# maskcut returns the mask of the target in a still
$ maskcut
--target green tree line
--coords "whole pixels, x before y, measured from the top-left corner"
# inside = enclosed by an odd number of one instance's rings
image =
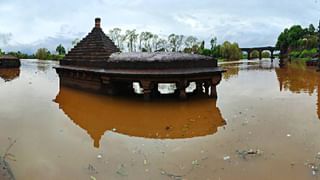
[[[305,28],[299,25],[295,25],[289,28],[286,28],[279,36],[276,45],[277,48],[281,50],[281,54],[296,59],[296,58],[308,60],[317,55],[317,48],[319,40],[318,33],[316,29],[313,24],[310,24],[309,27]]]

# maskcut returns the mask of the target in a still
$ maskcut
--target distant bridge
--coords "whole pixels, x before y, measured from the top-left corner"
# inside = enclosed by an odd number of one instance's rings
[[[274,52],[278,50],[276,47],[269,46],[265,47],[261,47],[245,48],[240,48],[241,51],[246,52],[247,52],[249,61],[251,58],[251,53],[254,51],[258,51],[259,53],[259,58],[261,61],[262,57],[262,52],[265,51],[270,51],[271,55],[271,59],[272,59],[276,58],[274,56]]]

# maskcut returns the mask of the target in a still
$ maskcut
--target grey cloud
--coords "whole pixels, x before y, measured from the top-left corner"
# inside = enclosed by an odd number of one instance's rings
[[[139,31],[150,31],[161,34],[178,33],[176,34],[194,35],[201,39],[208,40],[213,36],[217,36],[220,43],[226,40],[239,42],[241,46],[245,47],[267,45],[274,45],[279,33],[286,27],[296,24],[301,24],[306,26],[312,23],[317,23],[320,16],[320,3],[314,0],[242,0],[244,1],[234,0],[225,1],[217,0],[163,0],[159,1],[143,0],[67,0],[44,1],[34,0],[0,0],[0,33],[11,33],[11,41],[0,44],[0,48],[11,49],[16,49],[20,48],[32,51],[38,46],[54,47],[59,42],[68,46],[75,37],[81,37],[91,30],[94,17],[98,16],[102,18],[105,31],[114,27],[119,27],[125,29],[131,29],[135,28]]]
[[[12,34],[10,33],[0,33],[0,45],[4,46],[8,45],[8,44],[12,37]]]

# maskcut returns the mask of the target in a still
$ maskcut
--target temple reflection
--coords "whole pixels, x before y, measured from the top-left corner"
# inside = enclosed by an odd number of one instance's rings
[[[192,99],[188,101],[167,101],[147,102],[131,99],[126,99],[118,97],[112,97],[93,94],[65,87],[60,87],[60,91],[55,100],[72,121],[83,129],[86,130],[94,141],[94,146],[99,147],[101,137],[108,131],[114,130],[119,133],[131,136],[140,137],[160,139],[168,139],[189,138],[208,135],[216,133],[218,128],[226,124],[219,110],[216,106],[216,99],[200,98]]]
[[[20,69],[18,68],[0,68],[0,78],[4,80],[6,82],[13,80],[18,77],[19,77],[20,73]]]

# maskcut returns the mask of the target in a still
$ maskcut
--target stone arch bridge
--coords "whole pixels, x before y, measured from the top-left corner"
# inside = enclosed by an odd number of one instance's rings
[[[271,56],[271,60],[272,59],[276,58],[274,56],[274,52],[278,50],[276,47],[268,46],[264,47],[260,47],[246,48],[241,48],[239,49],[243,52],[247,52],[249,61],[251,58],[252,60],[251,55],[251,53],[254,51],[258,51],[259,53],[259,58],[261,61],[262,57],[262,52],[265,51],[270,51]]]

